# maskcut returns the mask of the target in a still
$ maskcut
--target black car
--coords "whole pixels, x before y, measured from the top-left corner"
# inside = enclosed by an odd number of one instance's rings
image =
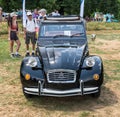
[[[25,57],[21,63],[20,74],[23,92],[26,97],[31,97],[32,95],[45,96],[50,96],[63,97],[68,96],[83,95],[90,94],[94,97],[98,97],[100,96],[101,86],[103,82],[103,64],[102,60],[99,56],[93,55],[89,55],[88,43],[86,34],[86,30],[84,20],[82,20],[78,17],[58,17],[56,18],[48,18],[40,23],[40,27],[39,36],[37,42],[36,54],[33,56]]]

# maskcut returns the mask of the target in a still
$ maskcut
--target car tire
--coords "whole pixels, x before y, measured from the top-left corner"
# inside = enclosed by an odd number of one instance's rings
[[[92,96],[94,98],[99,98],[101,93],[101,88],[99,88],[97,93],[93,93]]]
[[[34,96],[32,94],[28,94],[24,92],[24,88],[23,90],[23,93],[25,97],[25,98],[29,99],[27,98],[32,98]]]

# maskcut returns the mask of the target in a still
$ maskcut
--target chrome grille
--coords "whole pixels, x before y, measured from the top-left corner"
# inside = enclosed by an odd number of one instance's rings
[[[76,72],[72,70],[65,70],[59,69],[61,70],[49,70],[47,74],[47,79],[49,83],[74,83],[76,80]]]

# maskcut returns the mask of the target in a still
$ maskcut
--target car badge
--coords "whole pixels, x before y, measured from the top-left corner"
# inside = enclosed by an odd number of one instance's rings
[[[61,72],[58,77],[59,78],[65,78],[63,73]]]

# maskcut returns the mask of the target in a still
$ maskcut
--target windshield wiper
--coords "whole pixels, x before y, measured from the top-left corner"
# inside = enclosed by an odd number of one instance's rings
[[[71,37],[67,35],[56,35],[54,36],[53,37],[53,38],[62,37]]]
[[[85,33],[76,33],[72,35],[69,37],[78,36],[76,35],[80,36],[84,34]]]
[[[66,44],[58,44],[48,45],[45,47],[79,47],[77,45],[73,45],[65,43]]]

